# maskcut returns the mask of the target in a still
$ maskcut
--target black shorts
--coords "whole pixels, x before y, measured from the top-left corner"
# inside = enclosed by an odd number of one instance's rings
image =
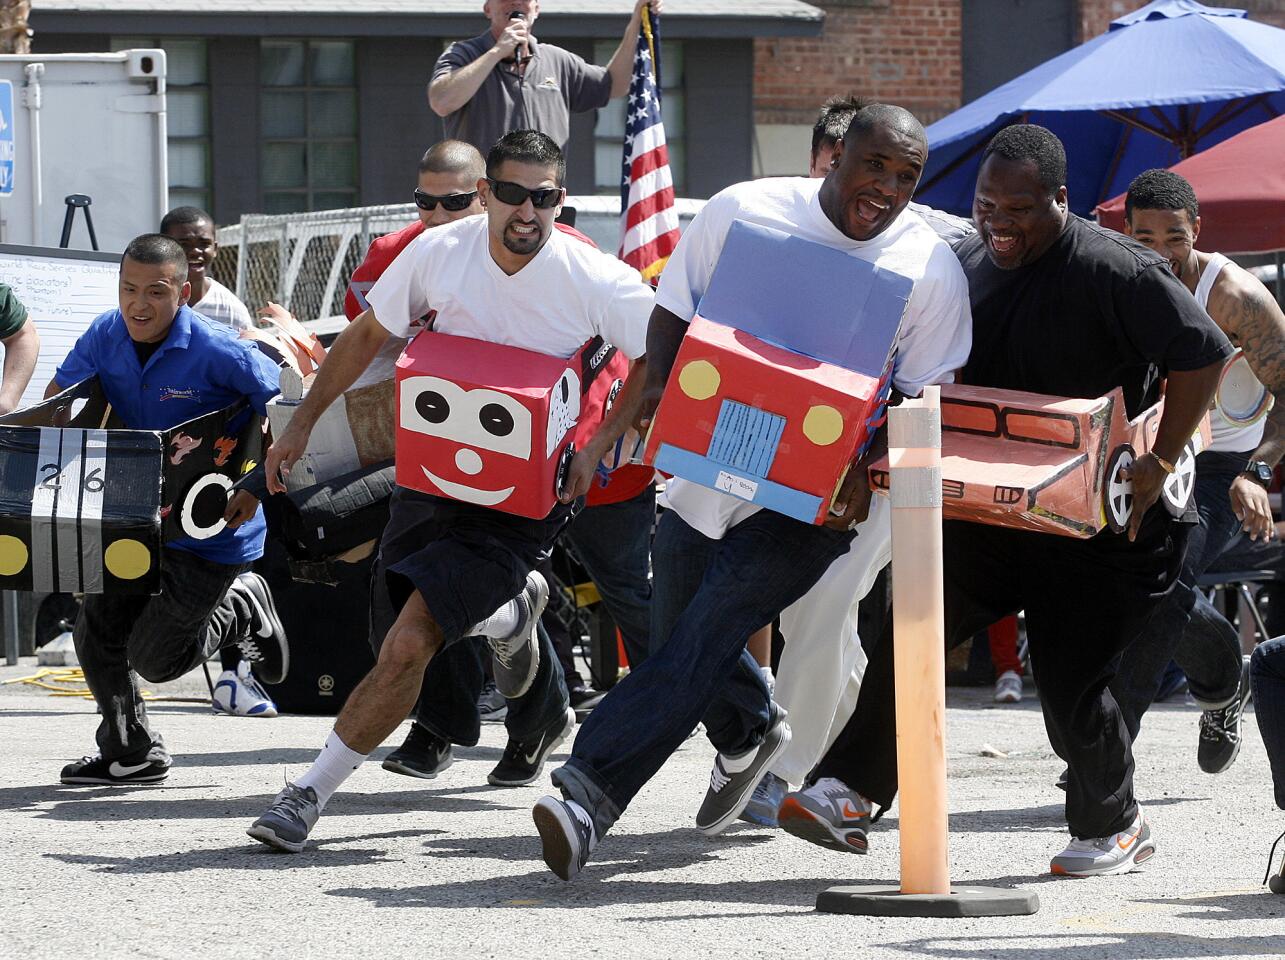
[[[570,505],[558,504],[545,519],[534,520],[398,487],[391,499],[389,520],[380,547],[389,595],[395,609],[401,609],[413,590],[419,592],[448,644],[466,636],[472,627],[522,591],[527,574],[549,555],[553,544],[582,502]]]

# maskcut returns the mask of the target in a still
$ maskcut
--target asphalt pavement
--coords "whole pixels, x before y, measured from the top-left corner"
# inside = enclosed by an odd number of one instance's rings
[[[457,763],[434,782],[398,777],[369,761],[332,801],[313,833],[316,844],[300,856],[277,854],[250,840],[244,832],[287,777],[308,766],[331,726],[327,717],[226,718],[195,702],[157,702],[150,712],[176,759],[169,781],[156,787],[106,788],[59,786],[61,764],[93,750],[94,704],[17,683],[0,687],[0,958],[169,958],[680,957],[1026,958],[1219,958],[1285,956],[1285,900],[1260,885],[1271,841],[1285,828],[1285,813],[1274,809],[1265,752],[1251,713],[1239,762],[1221,777],[1203,775],[1195,764],[1197,710],[1164,704],[1148,715],[1138,750],[1137,783],[1159,852],[1135,874],[1072,881],[1048,875],[1048,860],[1065,842],[1061,794],[1053,784],[1062,766],[1047,743],[1037,702],[997,708],[984,690],[950,690],[948,718],[952,877],[959,884],[1018,887],[1038,892],[1042,909],[1030,917],[942,920],[847,917],[816,913],[816,894],[833,884],[898,882],[897,808],[874,829],[868,857],[825,851],[773,830],[738,824],[721,837],[707,840],[692,827],[713,754],[704,739],[691,739],[643,791],[576,881],[563,884],[543,867],[530,806],[548,787],[547,776],[529,788],[493,789],[484,780],[505,745],[502,725],[486,725],[480,746],[457,751]],[[199,674],[157,692],[196,699],[205,688]],[[27,662],[0,670],[0,681],[35,672]],[[402,728],[375,758],[401,742]]]

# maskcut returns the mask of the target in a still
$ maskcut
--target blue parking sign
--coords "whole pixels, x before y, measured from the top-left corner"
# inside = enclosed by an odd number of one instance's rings
[[[14,135],[14,96],[12,83],[7,80],[0,80],[0,197],[12,196],[14,189],[15,159],[16,154]]]

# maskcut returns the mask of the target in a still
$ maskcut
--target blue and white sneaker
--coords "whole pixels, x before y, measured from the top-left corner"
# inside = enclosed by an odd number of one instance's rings
[[[749,802],[738,818],[760,826],[772,828],[778,827],[778,811],[788,790],[788,784],[780,777],[768,771],[760,780],[754,789]]]
[[[214,712],[237,716],[276,717],[278,713],[275,703],[253,675],[250,662],[242,659],[235,670],[224,670],[213,687],[212,704]]]
[[[311,787],[301,787],[288,783],[277,795],[266,813],[256,820],[247,831],[248,836],[284,852],[297,853],[303,850],[309,833],[319,817],[320,808],[316,791]]]

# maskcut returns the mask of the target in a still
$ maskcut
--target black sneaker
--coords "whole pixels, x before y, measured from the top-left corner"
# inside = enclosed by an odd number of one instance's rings
[[[452,746],[450,742],[437,736],[417,723],[412,723],[409,733],[401,746],[386,757],[382,764],[383,769],[403,775],[425,779],[433,779],[453,763]]]
[[[508,704],[503,695],[499,693],[493,681],[487,680],[479,697],[478,703],[479,717],[482,723],[493,723],[502,722],[507,718]]]
[[[1243,657],[1239,689],[1235,698],[1229,705],[1219,709],[1203,711],[1201,716],[1197,758],[1200,769],[1208,774],[1218,774],[1229,768],[1237,758],[1241,745],[1241,727],[1245,707],[1250,697],[1249,666],[1249,657]]]
[[[1269,854],[1269,862],[1264,881],[1268,886],[1271,892],[1278,894],[1285,894],[1285,858],[1283,858],[1278,869],[1274,869],[1276,851],[1281,841],[1285,839],[1285,832],[1274,841],[1274,843]]]
[[[260,681],[270,684],[280,684],[288,674],[290,661],[288,640],[274,604],[270,589],[261,576],[251,571],[238,576],[229,588],[229,593],[235,593],[247,603],[250,613],[250,630],[247,636],[236,641],[244,658],[255,664],[254,673]]]
[[[60,778],[63,784],[76,784],[120,785],[157,783],[166,779],[170,769],[170,759],[163,747],[153,745],[146,749],[124,757],[108,760],[99,755],[86,756],[63,767]]]
[[[574,711],[578,722],[583,722],[589,714],[605,697],[606,693],[584,685],[580,685],[569,689],[569,702]]]
[[[587,815],[579,808],[551,796],[544,796],[533,807],[533,819],[541,838],[545,864],[562,880],[569,881],[581,871],[597,842],[595,831]]]
[[[539,668],[540,652],[536,632],[542,612],[547,604],[549,592],[547,583],[538,571],[531,571],[527,576],[523,591],[517,598],[521,612],[518,626],[511,635],[501,638],[486,638],[494,656],[494,678],[498,690],[510,700],[519,698],[530,689]]]
[[[502,758],[488,775],[488,782],[493,785],[510,787],[528,784],[536,780],[548,755],[571,734],[576,722],[575,712],[568,706],[562,724],[538,736],[526,741],[509,740]]]

